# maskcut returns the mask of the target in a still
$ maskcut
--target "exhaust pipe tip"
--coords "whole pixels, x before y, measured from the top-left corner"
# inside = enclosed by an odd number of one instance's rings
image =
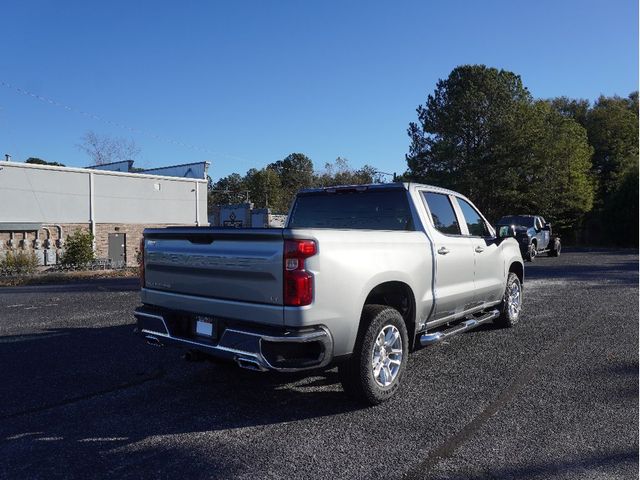
[[[261,365],[257,359],[249,357],[244,357],[238,356],[235,358],[236,364],[241,368],[254,371],[263,372],[268,371],[265,367]]]

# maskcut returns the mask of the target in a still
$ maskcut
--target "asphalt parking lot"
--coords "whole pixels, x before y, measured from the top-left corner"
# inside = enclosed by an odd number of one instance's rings
[[[224,365],[184,362],[177,351],[146,346],[133,332],[132,310],[138,303],[137,282],[130,280],[108,280],[76,285],[3,288],[0,297],[0,478],[289,478],[322,479],[329,478],[532,479],[537,478],[613,479],[638,478],[638,255],[632,251],[565,252],[560,258],[540,258],[526,266],[525,301],[521,323],[509,331],[486,326],[412,354],[402,390],[394,400],[374,408],[363,408],[345,397],[333,370],[309,378],[255,373]]]

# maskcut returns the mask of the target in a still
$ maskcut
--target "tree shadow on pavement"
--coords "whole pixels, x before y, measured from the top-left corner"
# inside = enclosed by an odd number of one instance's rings
[[[629,448],[629,450],[613,452],[603,452],[562,461],[534,464],[522,466],[505,466],[480,472],[468,470],[463,472],[447,473],[432,475],[425,474],[424,478],[432,480],[479,480],[500,479],[508,480],[562,478],[625,478],[629,471],[629,466],[638,465],[638,450]]]

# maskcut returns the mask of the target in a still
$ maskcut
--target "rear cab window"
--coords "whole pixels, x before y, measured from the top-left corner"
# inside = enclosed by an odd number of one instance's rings
[[[511,216],[507,216],[503,217],[498,221],[498,225],[514,225],[526,227],[534,227],[534,217],[516,216]]]
[[[361,187],[298,193],[287,228],[321,228],[411,231],[415,229],[407,191],[402,188],[377,188],[371,189]]]

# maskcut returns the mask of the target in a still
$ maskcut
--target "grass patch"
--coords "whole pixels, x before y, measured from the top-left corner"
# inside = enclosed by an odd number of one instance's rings
[[[114,270],[68,271],[70,272],[44,272],[38,274],[0,277],[0,287],[21,286],[71,283],[86,280],[109,278],[138,278],[138,268],[130,268]]]

